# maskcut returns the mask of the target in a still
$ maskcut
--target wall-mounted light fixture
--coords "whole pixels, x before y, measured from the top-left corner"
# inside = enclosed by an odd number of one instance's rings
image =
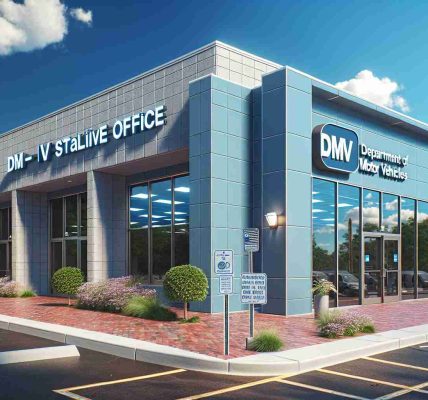
[[[268,224],[271,229],[274,229],[278,227],[278,216],[276,212],[270,212],[264,215]]]

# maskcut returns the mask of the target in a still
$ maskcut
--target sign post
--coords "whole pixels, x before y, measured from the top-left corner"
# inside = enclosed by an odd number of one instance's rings
[[[224,354],[229,356],[229,338],[230,334],[229,311],[229,295],[233,293],[233,250],[216,250],[214,254],[214,265],[215,273],[219,278],[219,292],[224,295]]]
[[[244,251],[248,252],[248,272],[253,274],[253,252],[259,252],[259,232],[258,228],[248,228],[243,230],[244,236]],[[254,335],[254,303],[250,303],[249,307],[250,309],[250,319],[249,336],[251,339]],[[242,299],[242,293],[241,296],[241,302],[243,302]]]

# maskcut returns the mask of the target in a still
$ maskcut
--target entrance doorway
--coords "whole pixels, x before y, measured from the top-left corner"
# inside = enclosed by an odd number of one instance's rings
[[[363,264],[364,268],[362,276],[363,284],[363,304],[384,303],[400,300],[401,292],[401,256],[400,235],[378,233],[380,234],[371,233],[364,235],[363,260]]]

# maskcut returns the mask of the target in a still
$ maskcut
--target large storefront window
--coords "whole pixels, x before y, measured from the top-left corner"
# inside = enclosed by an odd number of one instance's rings
[[[338,278],[339,306],[355,305],[359,303],[360,277],[360,189],[355,187],[339,184],[338,189],[338,202],[337,206],[338,218],[338,245],[339,267]]]
[[[336,224],[335,199],[336,195],[335,190],[335,183],[323,180],[313,179],[312,204],[313,243],[313,277],[314,281],[324,279],[331,281],[337,286],[336,244],[336,232],[335,228]],[[330,300],[330,306],[336,306],[336,296],[331,293]]]
[[[414,298],[415,292],[416,255],[415,215],[416,207],[416,201],[411,199],[403,198],[401,200],[401,246],[402,290],[402,298],[407,299]]]
[[[76,267],[80,268],[86,277],[87,273],[87,197],[85,193],[69,196],[62,198],[53,199],[50,206],[51,226],[51,254],[50,258],[51,262],[51,274],[63,266]]]
[[[12,232],[11,213],[11,208],[0,209],[0,277],[11,276],[11,268],[12,256],[11,249]]]
[[[140,276],[145,282],[153,284],[160,284],[167,270],[174,265],[185,264],[189,262],[189,200],[190,188],[188,175],[176,178],[159,181],[132,187],[130,195],[130,266],[131,274]]]
[[[428,203],[419,201],[418,204],[418,279],[417,283],[418,297],[428,297]]]
[[[380,193],[375,191],[363,189],[363,217],[364,225],[363,230],[366,232],[376,232],[380,231]]]
[[[389,194],[383,194],[382,199],[382,231],[389,233],[398,234],[399,232],[399,213],[398,215],[399,207],[399,200],[398,196],[393,195]]]

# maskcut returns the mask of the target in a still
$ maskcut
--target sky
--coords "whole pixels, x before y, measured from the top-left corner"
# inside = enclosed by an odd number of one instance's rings
[[[428,2],[409,0],[394,1],[338,0],[245,0],[183,1],[101,0],[0,0],[0,132],[4,132],[114,85],[213,41],[218,40],[281,64],[291,66],[378,103],[428,122],[428,37]]]

